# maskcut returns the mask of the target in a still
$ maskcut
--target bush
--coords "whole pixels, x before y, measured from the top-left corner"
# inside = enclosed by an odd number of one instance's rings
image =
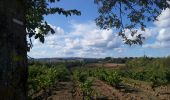
[[[138,58],[127,62],[127,68],[123,68],[119,70],[119,72],[122,76],[127,77],[138,80],[144,81],[148,81],[153,83],[153,87],[163,85],[168,83],[169,81],[170,83],[170,76],[169,78],[170,74],[169,75],[170,71],[170,65],[169,61],[170,63],[170,58],[157,58],[150,60],[148,59],[150,58]]]
[[[102,68],[98,68],[94,70],[92,76],[95,77],[96,77],[101,80],[105,81],[109,84],[113,86],[116,86],[117,87],[120,83],[122,80],[121,81],[121,76],[122,75],[118,74],[119,73],[113,70],[110,71]]]
[[[92,99],[93,91],[92,86],[93,80],[89,78],[87,78],[84,82],[80,82],[80,86],[82,93],[83,91],[83,96],[85,100],[91,100]]]
[[[48,67],[44,65],[40,66],[37,66],[37,64],[35,65],[29,66],[29,70],[28,73],[29,71],[28,84],[28,90],[30,95],[35,93],[36,92],[40,91],[41,89],[45,89],[44,90],[48,88],[53,86],[54,85],[59,81],[63,80],[68,79],[68,71],[65,66],[61,65],[63,66],[57,66],[53,67],[55,66]]]
[[[80,69],[79,67],[79,69],[75,69],[73,72],[73,79],[75,79],[78,83],[82,92],[84,100],[91,100],[92,99],[93,91],[92,87],[93,79],[91,78],[89,78],[89,73],[88,75],[89,71],[88,73],[89,70]]]

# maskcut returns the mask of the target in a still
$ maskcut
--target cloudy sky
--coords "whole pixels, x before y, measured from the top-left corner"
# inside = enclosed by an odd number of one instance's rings
[[[54,15],[46,16],[45,19],[55,30],[56,33],[53,35],[47,35],[45,39],[46,39],[45,43],[43,44],[38,41],[33,39],[33,42],[34,46],[28,54],[30,56],[36,58],[40,58],[49,57],[47,58],[56,57],[92,57],[92,58],[96,57],[98,58],[110,56],[113,57],[123,57],[127,56],[128,57],[143,56],[144,54],[148,56],[159,57],[164,57],[170,55],[170,9],[163,10],[157,21],[149,24],[145,31],[145,32],[139,30],[139,32],[143,34],[146,38],[143,45],[141,46],[134,45],[130,47],[131,46],[125,45],[122,41],[122,40],[116,33],[116,29],[106,30],[100,30],[95,24],[94,20],[98,15],[97,8],[95,4],[94,6],[93,0],[61,0],[61,2],[50,5],[50,6],[54,6],[63,7],[66,9],[77,9],[81,11],[82,15],[80,16],[76,16],[66,17],[62,15]]]

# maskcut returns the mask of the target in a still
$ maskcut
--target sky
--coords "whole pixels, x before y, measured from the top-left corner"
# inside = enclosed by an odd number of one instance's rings
[[[159,17],[158,15],[158,21],[156,21],[147,25],[145,32],[138,30],[139,33],[142,33],[145,38],[143,46],[136,45],[130,46],[123,43],[122,39],[118,36],[116,32],[117,30],[113,28],[109,30],[102,30],[95,25],[94,19],[99,15],[97,10],[97,6],[95,5],[93,0],[60,0],[62,1],[49,5],[55,7],[61,7],[65,9],[76,9],[81,11],[81,16],[72,16],[66,17],[62,15],[57,15],[59,14],[45,16],[45,20],[52,26],[56,33],[52,35],[48,34],[45,38],[45,43],[43,44],[37,40],[33,39],[33,47],[29,53],[28,51],[28,56],[35,58],[42,58],[65,57],[80,57],[93,58],[116,57],[138,57],[146,55],[150,57],[165,57],[170,55],[170,9],[164,9]]]

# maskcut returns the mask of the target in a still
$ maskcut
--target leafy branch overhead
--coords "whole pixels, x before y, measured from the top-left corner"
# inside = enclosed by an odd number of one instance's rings
[[[119,30],[118,35],[122,37],[126,44],[132,45],[133,44],[138,44],[142,45],[144,39],[143,35],[138,33],[137,29],[139,29],[139,28],[143,31],[145,31],[146,26],[148,22],[156,21],[158,16],[161,14],[161,11],[167,8],[170,8],[170,4],[167,2],[170,2],[170,0],[95,0],[95,2],[98,6],[99,7],[98,11],[100,15],[99,16],[96,20],[95,19],[97,25],[102,29],[107,29],[116,28]],[[134,37],[134,39],[130,39],[126,34],[128,29],[130,32],[132,37]]]
[[[27,7],[26,18],[26,22],[27,34],[30,39],[30,42],[29,46],[32,46],[31,39],[31,37],[35,36],[35,39],[39,39],[43,44],[44,42],[44,36],[48,34],[50,31],[53,35],[55,32],[49,24],[45,21],[44,20],[44,16],[51,14],[55,14],[64,15],[67,17],[67,16],[76,15],[81,15],[80,11],[74,9],[72,10],[66,10],[62,8],[56,7],[49,7],[49,3],[54,3],[59,1],[61,0],[27,0]]]

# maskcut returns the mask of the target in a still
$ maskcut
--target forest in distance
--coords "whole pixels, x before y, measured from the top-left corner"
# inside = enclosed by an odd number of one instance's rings
[[[134,99],[141,100],[170,100],[170,57],[160,58],[151,58],[144,56],[145,57],[125,58],[113,58],[109,57],[91,62],[87,62],[78,60],[73,60],[62,62],[44,62],[44,63],[36,61],[30,61],[29,64],[28,92],[30,100],[65,100],[69,99],[74,100],[124,100],[122,99],[130,100]]]

